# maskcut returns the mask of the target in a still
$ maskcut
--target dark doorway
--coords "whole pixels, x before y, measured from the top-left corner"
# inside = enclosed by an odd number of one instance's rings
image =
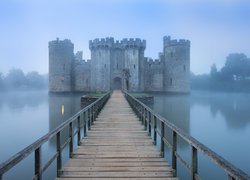
[[[122,88],[121,78],[117,77],[115,77],[113,81],[113,89],[116,90],[121,90]]]

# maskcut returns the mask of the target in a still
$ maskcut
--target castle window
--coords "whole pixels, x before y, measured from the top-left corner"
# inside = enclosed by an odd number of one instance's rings
[[[172,79],[172,78],[170,78],[170,86],[172,86],[172,82],[173,84]]]
[[[99,56],[101,56],[101,52],[99,52]]]
[[[149,68],[151,68],[151,64],[149,64]]]
[[[183,69],[185,73],[186,70],[186,66],[184,64]]]
[[[63,64],[63,70],[65,70],[65,64]]]
[[[135,55],[135,50],[133,48],[133,55]]]
[[[104,66],[106,69],[106,64]]]
[[[136,66],[135,65],[134,63],[134,70]]]
[[[117,64],[117,70],[118,68],[118,62]]]
[[[171,59],[173,56],[173,52],[170,53]]]

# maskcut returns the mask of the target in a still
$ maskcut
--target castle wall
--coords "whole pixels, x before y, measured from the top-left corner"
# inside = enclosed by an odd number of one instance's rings
[[[91,80],[90,87],[91,91],[108,91],[111,89],[110,86],[110,66],[111,52],[111,48],[114,42],[113,38],[108,38],[104,39],[95,39],[94,41],[90,41],[89,48],[90,46],[91,54]]]
[[[124,63],[124,52],[121,46],[120,42],[116,42],[113,47],[112,49],[111,56],[111,66],[110,70],[111,74],[111,89],[114,89],[114,79],[118,77],[119,78],[120,78],[122,82],[123,75]]]
[[[58,39],[57,40],[49,42],[49,91],[52,92],[68,92],[72,90],[72,75],[71,77],[72,71],[72,64],[74,57],[74,46],[71,42],[71,41],[66,39],[62,41]]]
[[[163,68],[164,70],[163,62],[158,60],[153,61],[152,59],[146,59],[145,62],[145,91],[148,91],[159,92],[163,91]]]
[[[49,91],[54,92],[88,91],[108,91],[117,88],[134,92],[139,91],[152,91],[175,92],[188,93],[190,90],[189,84],[190,68],[190,42],[186,40],[172,40],[167,35],[163,40],[163,53],[159,53],[159,60],[152,61],[152,59],[144,58],[144,51],[146,47],[146,40],[132,39],[132,38],[114,42],[114,38],[96,39],[89,42],[89,47],[91,51],[91,60],[87,62],[82,60],[82,52],[77,52],[74,58],[74,45],[68,40],[59,41],[59,39],[49,42]]]
[[[164,90],[168,92],[175,92],[188,93],[190,90],[190,59],[190,42],[186,40],[171,40],[170,37],[164,37],[164,51],[165,69],[164,79],[165,83],[165,88]]]
[[[86,61],[82,60],[81,61],[77,61],[75,62],[74,73],[74,91],[90,91],[90,78],[91,80],[90,73],[90,61]]]
[[[146,42],[139,39],[123,39],[121,42],[124,48],[124,58],[125,64],[124,62],[125,68],[129,70],[129,79],[128,90],[131,91],[138,91],[142,90],[141,87],[143,86],[143,82],[141,82],[142,78],[141,76],[140,78],[140,68],[143,68],[141,63],[140,62],[140,58],[141,58],[143,62],[143,58],[141,56],[145,54],[140,51],[144,51],[144,50],[146,46]]]

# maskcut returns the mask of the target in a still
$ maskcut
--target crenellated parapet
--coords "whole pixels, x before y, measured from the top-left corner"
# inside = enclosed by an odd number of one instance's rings
[[[185,46],[190,47],[190,41],[188,40],[183,39],[175,40],[177,39],[172,40],[170,36],[164,36],[163,39],[164,47],[169,46]]]
[[[124,48],[136,48],[144,50],[146,47],[146,40],[142,40],[138,38],[131,38],[127,39],[129,38],[123,38],[125,39],[121,40],[121,42]]]
[[[112,37],[106,37],[108,38],[103,38],[99,39],[97,38],[93,40],[90,40],[89,42],[89,46],[90,50],[97,48],[112,48],[114,44],[114,38]]]
[[[68,47],[73,48],[74,46],[74,44],[70,41],[72,40],[67,39],[61,40],[60,41],[58,37],[57,39],[49,42],[49,48],[57,47],[61,47],[59,46],[64,47]]]

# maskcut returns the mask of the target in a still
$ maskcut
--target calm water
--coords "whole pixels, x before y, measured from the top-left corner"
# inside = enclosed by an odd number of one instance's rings
[[[192,92],[191,95],[167,95],[155,94],[155,102],[152,106],[155,110],[191,135],[235,165],[250,174],[250,168],[249,164],[250,160],[250,145],[249,141],[250,135],[250,95],[244,94],[233,94]],[[52,130],[59,124],[64,121],[80,109],[80,96],[83,94],[59,95],[50,95],[46,92],[22,92],[16,93],[2,93],[0,97],[0,162],[2,162],[36,140],[43,135]],[[206,158],[201,154],[199,154],[199,167],[201,168],[199,172],[204,179],[219,179],[226,177],[222,170],[216,167]],[[17,179],[31,179],[33,171],[33,154],[19,165],[5,175],[4,178],[9,179],[16,179],[13,177],[20,177]],[[43,162],[49,159],[55,151],[55,140],[52,139],[42,147]],[[190,147],[182,141],[178,145],[178,151],[190,163]],[[45,179],[53,179],[55,176],[55,163],[44,173]],[[187,179],[185,168],[178,164],[180,179]],[[64,140],[67,135],[68,131],[65,131],[62,137]],[[63,153],[67,156],[67,148]],[[64,106],[64,112],[62,112],[62,106]],[[68,160],[64,157],[63,162]],[[210,176],[216,174],[215,178]],[[167,150],[165,154],[170,154]]]

